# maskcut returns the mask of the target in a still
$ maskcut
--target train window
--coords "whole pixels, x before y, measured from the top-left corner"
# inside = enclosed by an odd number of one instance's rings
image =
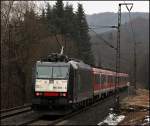
[[[105,75],[101,75],[101,84],[104,84],[106,81],[106,76]]]
[[[97,81],[99,85],[100,83],[100,75],[98,73],[97,77]]]
[[[97,73],[95,76],[95,80],[98,85],[100,82],[100,77]]]
[[[106,76],[104,74],[104,80],[103,78],[105,84],[106,82]]]
[[[125,82],[125,78],[124,76],[122,81]]]
[[[67,78],[68,74],[68,67],[53,67],[53,78]]]
[[[67,78],[68,76],[68,67],[56,67],[42,66],[37,66],[37,78]]]
[[[122,81],[122,77],[119,77],[119,82],[123,82]],[[119,84],[120,84],[121,83],[119,83]]]
[[[37,69],[37,77],[40,78],[52,78],[52,67],[50,67],[38,66]]]

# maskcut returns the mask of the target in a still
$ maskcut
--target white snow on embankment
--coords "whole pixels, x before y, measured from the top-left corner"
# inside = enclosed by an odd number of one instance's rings
[[[122,121],[124,120],[125,116],[123,115],[118,115],[118,116],[114,113],[109,113],[109,114],[104,121],[101,122],[96,125],[100,125],[98,126],[103,125],[113,125],[113,126],[118,124]]]

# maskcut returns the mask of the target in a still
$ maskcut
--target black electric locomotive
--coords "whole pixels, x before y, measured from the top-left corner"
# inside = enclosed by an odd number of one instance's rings
[[[79,60],[74,59],[70,59],[67,57],[63,55],[56,54],[52,54],[46,58],[42,59],[41,60],[36,62],[34,76],[33,92],[34,92],[32,103],[32,107],[37,109],[37,108],[41,109],[42,107],[45,108],[52,108],[64,106],[68,106],[79,103],[82,101],[89,99],[92,99],[93,95],[92,74],[92,70],[91,66],[88,65]]]

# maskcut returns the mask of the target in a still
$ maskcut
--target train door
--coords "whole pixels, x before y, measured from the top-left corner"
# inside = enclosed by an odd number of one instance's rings
[[[74,94],[75,98],[76,102],[77,102],[81,101],[83,97],[82,98],[83,92],[83,81],[82,83],[83,80],[81,75],[82,69],[80,68],[76,70],[76,77],[75,90],[74,89],[75,93],[74,91],[75,96]]]
[[[104,91],[105,91],[106,78],[106,75],[105,74],[101,74],[101,90]]]
[[[109,88],[108,87],[108,75],[105,75],[105,89]]]
[[[101,88],[102,90],[101,85],[101,74],[99,74],[99,95],[101,95]]]

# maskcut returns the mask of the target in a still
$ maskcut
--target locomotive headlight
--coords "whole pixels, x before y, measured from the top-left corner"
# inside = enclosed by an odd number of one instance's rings
[[[39,96],[41,94],[38,92],[37,91],[36,96]]]
[[[66,93],[63,93],[63,96],[66,96]]]
[[[42,96],[42,93],[38,92],[36,92],[36,96]]]
[[[66,93],[60,93],[60,96],[66,96]]]

